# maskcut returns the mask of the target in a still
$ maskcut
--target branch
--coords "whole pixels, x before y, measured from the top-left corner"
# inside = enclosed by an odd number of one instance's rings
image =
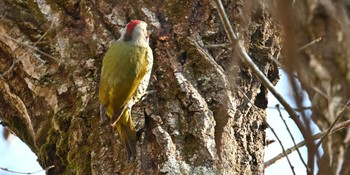
[[[303,46],[298,49],[297,51],[300,52],[317,43],[321,41],[322,39],[322,37],[320,37]]]
[[[33,46],[29,45],[19,41],[5,34],[1,34],[0,32],[0,36],[4,38],[9,39],[13,41],[19,45],[22,45],[27,47],[42,54],[55,60],[56,61],[61,62],[58,59],[50,55],[45,53],[38,49],[34,47],[35,46],[44,38],[51,28],[52,28],[53,24],[52,24],[48,30],[40,37],[38,41],[33,44]],[[0,78],[4,76],[12,70],[17,62],[21,61],[20,60],[19,58],[16,58],[13,62],[11,66],[5,71],[1,74],[0,73]],[[36,58],[45,65],[46,61],[41,59],[42,58],[36,57],[34,58]],[[15,49],[16,50],[18,47]]]
[[[326,133],[316,145],[316,148],[318,148],[324,140],[329,134],[334,127],[335,125],[342,116],[344,116],[346,110],[346,106],[347,108],[350,104],[350,99],[346,104],[346,105],[339,114],[334,121],[327,131]]]
[[[229,21],[224,8],[222,4],[221,0],[214,0],[215,3],[221,20],[223,24],[228,37],[230,41],[230,43],[233,47],[238,42],[238,38],[234,31],[232,25],[231,27],[230,21]]]
[[[334,102],[332,98],[327,96],[325,92],[322,91],[322,90],[315,86],[311,86],[311,87],[314,91],[328,100],[333,102],[334,103],[338,104],[338,105],[343,107],[348,111],[350,111],[350,107],[346,104],[340,103],[342,102],[335,101]]]
[[[234,45],[235,51],[237,51],[242,60],[243,60],[255,75],[261,82],[276,98],[284,107],[290,116],[296,124],[305,139],[309,139],[311,136],[311,134],[307,132],[307,131],[300,119],[299,119],[297,114],[294,110],[281,95],[275,90],[273,85],[268,79],[259,69],[252,60],[248,54],[245,50],[240,44],[237,40],[237,36],[234,32],[227,17],[226,13],[222,5],[221,0],[215,0],[218,12],[227,34],[232,45],[238,43],[236,46]]]
[[[266,168],[273,164],[280,159],[284,157],[285,157],[285,152],[288,154],[292,153],[293,152],[297,149],[301,148],[301,147],[306,145],[306,141],[304,140],[303,140],[295,146],[293,146],[289,148],[284,152],[269,160],[264,163],[265,168]],[[350,126],[350,119],[337,125],[331,130],[329,134],[332,134],[349,126]],[[319,139],[327,134],[328,130],[327,130],[312,136],[312,141]]]
[[[15,39],[5,34],[1,34],[0,32],[0,35],[1,37],[9,39],[20,45],[26,46],[27,47],[37,52],[54,60],[59,63],[61,63],[61,60],[58,59],[40,50],[35,47],[32,46],[28,44],[26,44]],[[46,61],[39,59],[39,60],[45,64],[46,62]]]
[[[294,110],[300,112],[298,111],[312,110],[312,107],[310,106],[304,106],[300,108],[293,108]],[[266,108],[271,109],[277,109],[276,107],[269,106]],[[280,107],[277,108],[281,110],[286,110],[284,108]]]
[[[289,134],[294,145],[294,147],[296,147],[296,143],[294,138],[287,124],[282,115],[281,111],[279,107],[279,104],[277,104],[276,107],[279,113],[279,115],[283,122]],[[302,156],[299,150],[300,149],[296,149],[296,150],[298,154],[300,159],[306,168],[307,168],[307,165]]]
[[[54,168],[54,165],[52,165],[42,170],[40,170],[33,172],[21,172],[10,170],[7,168],[0,167],[1,170],[12,173],[19,174],[34,174],[44,171],[46,172],[51,169]]]
[[[244,98],[246,98],[248,101],[257,112],[262,119],[264,123],[266,123],[270,129],[273,134],[276,138],[279,143],[279,144],[281,147],[283,153],[282,153],[286,158],[289,164],[294,175],[295,175],[294,167],[291,163],[288,157],[288,152],[286,152],[286,151],[282,143],[282,142],[275,131],[268,123],[269,122],[267,122],[265,117],[262,116],[264,116],[257,108],[254,103],[251,102],[251,98],[250,100],[249,98],[243,90],[234,82],[233,81],[234,86],[243,94]]]
[[[210,48],[216,48],[220,47],[229,48],[227,47],[231,48],[231,44],[229,43],[225,43],[221,44],[212,44],[206,45],[203,47]]]
[[[4,76],[12,70],[17,62],[19,61],[19,59],[15,59],[10,67],[5,71],[1,74],[0,73],[0,78]]]
[[[252,60],[241,44],[242,43],[237,42],[237,35],[234,33],[227,16],[222,4],[220,0],[215,0],[216,6],[218,10],[220,18],[223,23],[225,29],[231,44],[242,60],[243,60],[253,73],[261,82],[276,98],[284,107],[299,129],[307,143],[309,162],[311,161],[311,168],[307,168],[308,175],[313,169],[313,163],[312,158],[315,146],[313,142],[311,142],[311,132],[305,127],[295,111],[293,109],[281,95],[275,90],[273,85],[263,73],[259,69]]]
[[[321,41],[322,39],[322,37],[320,37],[316,39],[307,44],[304,45],[297,49],[299,50],[296,51],[300,52],[317,43]],[[226,47],[231,47],[231,44],[229,43],[224,43],[220,44],[212,44],[206,45],[203,47],[210,48],[216,48],[223,47],[228,48]],[[274,59],[274,61],[275,61],[279,62],[278,61]]]

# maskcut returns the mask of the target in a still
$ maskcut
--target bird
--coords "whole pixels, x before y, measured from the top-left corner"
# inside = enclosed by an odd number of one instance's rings
[[[99,92],[100,110],[100,114],[102,121],[107,121],[109,119],[111,125],[116,129],[123,144],[126,150],[127,160],[132,162],[136,157],[136,130],[131,115],[131,110],[132,106],[144,97],[149,83],[153,62],[153,52],[149,45],[149,35],[147,29],[147,23],[140,20],[131,20],[125,27],[121,29],[121,36],[107,51],[103,59],[102,64]]]

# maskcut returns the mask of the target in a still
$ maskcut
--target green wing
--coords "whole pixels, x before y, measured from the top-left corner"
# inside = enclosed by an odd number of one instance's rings
[[[137,89],[138,86],[142,78],[146,73],[147,61],[147,48],[136,46],[128,43],[122,42],[112,44],[111,48],[107,52],[103,60],[99,94],[100,103],[106,110],[106,114],[111,118],[117,120],[123,109]]]

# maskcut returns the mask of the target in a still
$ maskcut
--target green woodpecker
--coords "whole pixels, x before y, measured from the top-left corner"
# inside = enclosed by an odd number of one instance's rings
[[[153,63],[153,56],[151,48],[149,46],[149,36],[147,30],[147,25],[145,22],[138,20],[133,20],[125,26],[125,28],[121,30],[121,36],[108,50],[103,60],[99,92],[100,108],[100,114],[103,120],[108,116],[112,125],[115,127],[119,134],[121,141],[125,147],[127,152],[127,159],[130,160],[130,159],[134,160],[136,156],[136,133],[134,124],[131,115],[131,107],[145,95],[149,80]]]

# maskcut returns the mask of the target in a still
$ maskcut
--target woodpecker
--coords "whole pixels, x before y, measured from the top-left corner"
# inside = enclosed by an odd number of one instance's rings
[[[103,121],[108,117],[110,119],[111,125],[115,127],[120,137],[122,143],[126,149],[128,161],[136,159],[136,133],[134,124],[131,115],[131,107],[145,95],[150,78],[153,61],[153,54],[149,44],[149,37],[147,29],[147,24],[143,21],[137,20],[133,20],[124,27],[121,31],[121,36],[108,50],[103,59],[99,91],[100,111],[100,115]]]

